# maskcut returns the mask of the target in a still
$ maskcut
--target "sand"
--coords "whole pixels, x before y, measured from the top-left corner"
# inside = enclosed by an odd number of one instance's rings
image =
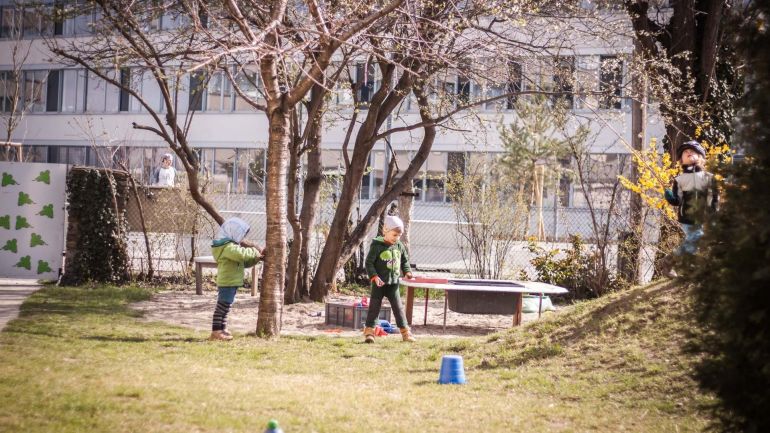
[[[412,331],[417,337],[424,336],[444,338],[476,336],[488,335],[512,327],[512,315],[460,314],[447,309],[446,327],[443,326],[444,308],[444,300],[432,300],[428,302],[427,325],[423,325],[425,301],[415,299]],[[144,313],[144,321],[159,321],[203,331],[210,331],[213,311],[216,303],[216,291],[205,291],[203,295],[196,295],[194,291],[166,291],[156,294],[151,300],[133,304],[133,308]],[[298,303],[283,306],[281,335],[299,335],[357,337],[362,336],[362,331],[335,325],[325,325],[325,307],[324,303]],[[228,319],[228,328],[236,334],[255,333],[258,314],[258,298],[239,292]],[[339,295],[329,297],[329,302],[351,305],[361,299],[351,296]],[[538,313],[523,314],[523,323],[538,319]],[[397,338],[396,334],[382,338]],[[391,322],[395,324],[395,319],[391,316]],[[554,313],[545,311],[543,315]]]

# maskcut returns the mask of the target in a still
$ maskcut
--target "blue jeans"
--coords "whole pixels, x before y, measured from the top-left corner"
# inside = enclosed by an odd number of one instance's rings
[[[682,229],[685,235],[682,243],[675,251],[675,255],[693,255],[697,250],[697,244],[704,233],[701,224],[688,224],[680,223]]]
[[[238,287],[218,287],[218,301],[223,302],[230,304],[234,303],[235,297]]]

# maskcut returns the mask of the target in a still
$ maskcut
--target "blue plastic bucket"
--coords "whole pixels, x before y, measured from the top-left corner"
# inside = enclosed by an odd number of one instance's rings
[[[444,355],[442,359],[438,384],[465,384],[466,382],[462,357],[458,355]]]

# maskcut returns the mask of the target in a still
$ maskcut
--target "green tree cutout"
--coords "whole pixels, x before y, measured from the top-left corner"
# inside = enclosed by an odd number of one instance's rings
[[[37,274],[40,274],[48,272],[52,272],[52,270],[50,267],[48,262],[43,260],[38,260],[37,270]]]
[[[42,236],[36,233],[32,233],[30,243],[30,247],[40,246],[43,245],[47,245],[47,244],[42,238]]]
[[[35,204],[35,203],[30,197],[27,193],[20,191],[18,197],[18,206],[22,206],[26,204]]]
[[[33,226],[29,223],[25,217],[21,216],[17,216],[16,218],[15,229],[18,230],[25,228],[33,228]]]
[[[3,215],[5,216],[0,216],[0,227],[10,230],[10,215]]]
[[[9,239],[6,243],[2,248],[2,250],[9,251],[14,253],[18,253],[17,244],[17,240],[15,239]]]
[[[21,257],[18,263],[14,265],[14,267],[25,268],[23,269],[31,270],[31,257],[29,255]]]
[[[41,171],[38,176],[33,181],[42,182],[49,185],[50,185],[50,171],[48,170],[44,170],[46,171]]]
[[[2,177],[2,187],[4,187],[10,185],[18,185],[18,184],[10,173],[3,172]]]
[[[54,218],[53,204],[48,204],[42,207],[42,210],[36,215],[40,215],[48,217],[52,219]]]

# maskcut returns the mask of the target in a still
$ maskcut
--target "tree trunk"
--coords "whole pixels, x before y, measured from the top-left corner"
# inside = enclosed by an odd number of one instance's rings
[[[721,23],[724,19],[724,0],[684,0],[674,2],[670,21],[665,27],[650,18],[648,2],[625,1],[626,7],[630,15],[638,43],[645,58],[653,61],[650,73],[673,79],[670,73],[653,62],[663,57],[659,51],[665,50],[666,56],[681,74],[680,82],[685,83],[689,77],[695,79],[695,87],[691,89],[680,89],[675,80],[674,90],[669,99],[675,104],[701,104],[707,99],[719,49],[719,38],[721,31]],[[676,149],[681,143],[694,137],[694,130],[699,119],[691,117],[680,107],[668,106],[661,104],[661,112],[666,118],[666,133],[668,140],[668,149],[674,161],[676,157]]]
[[[415,90],[420,108],[421,120],[427,124],[423,128],[424,133],[421,144],[410,164],[398,181],[377,200],[372,205],[367,213],[351,234],[343,246],[336,266],[335,272],[347,261],[354,252],[356,248],[363,240],[379,216],[391,201],[395,200],[407,188],[411,188],[413,178],[426,161],[436,137],[436,126],[432,124],[426,96],[416,89]]]
[[[643,217],[643,204],[641,195],[633,193],[630,195],[629,210],[629,228],[627,233],[621,234],[621,243],[618,250],[618,272],[629,283],[637,285],[640,281],[640,253],[642,245]],[[633,87],[632,91],[633,97],[631,107],[632,127],[631,146],[636,153],[642,153],[646,140],[647,104],[647,98],[646,77],[638,76],[632,82]],[[639,177],[638,169],[636,164],[631,163],[630,181],[634,184],[638,183]],[[635,55],[637,59],[643,60],[643,50],[638,40],[635,44]]]
[[[358,196],[361,182],[372,145],[366,144],[354,148],[350,166],[346,171],[339,200],[319,262],[318,267],[310,291],[310,297],[315,301],[323,301],[335,283],[335,276],[338,269],[337,263],[341,252],[349,218],[355,199]]]
[[[413,207],[414,200],[416,195],[413,188],[407,188],[404,192],[399,195],[398,202],[399,214],[404,224],[404,231],[401,238],[401,241],[407,250],[411,253],[410,248],[410,230]]]
[[[308,106],[309,117],[307,121],[306,144],[308,159],[307,175],[304,184],[303,193],[302,208],[298,216],[295,212],[294,202],[296,194],[294,191],[299,174],[290,179],[289,217],[291,222],[294,236],[290,251],[287,272],[287,285],[285,297],[285,303],[296,303],[302,299],[309,299],[309,282],[308,278],[310,229],[314,224],[318,206],[322,178],[321,163],[322,118],[324,110],[324,99],[327,93],[322,85],[316,84],[311,91],[311,100]],[[299,168],[300,147],[303,143],[298,141],[292,155],[292,174]]]
[[[543,214],[544,175],[545,166],[541,164],[536,164],[533,173],[533,189],[535,196],[536,219],[537,223],[536,222],[537,239],[540,241],[545,241],[545,234]]]
[[[269,137],[267,157],[266,216],[266,252],[263,273],[263,284],[261,292],[256,332],[258,336],[269,338],[279,336],[281,321],[280,313],[282,305],[286,259],[286,248],[287,232],[285,224],[285,218],[287,214],[287,189],[286,180],[288,171],[290,128],[290,117],[282,98],[271,102],[273,106],[269,108]]]
[[[302,243],[300,247],[300,260],[298,293],[301,299],[310,299],[311,274],[309,258],[309,247],[311,239],[311,233],[310,229],[314,226],[316,217],[318,211],[322,179],[321,156],[321,144],[322,130],[319,126],[309,136],[311,143],[308,151],[307,166],[307,173],[304,185],[304,193],[300,218],[302,229]]]
[[[388,116],[403,100],[412,87],[414,77],[412,72],[404,72],[395,88],[384,83],[391,83],[393,75],[393,67],[389,65],[383,69],[383,85],[375,94],[370,103],[366,119],[358,130],[351,160],[346,170],[339,202],[324,246],[310,291],[311,298],[316,301],[322,301],[335,283],[334,278],[340,267],[349,258],[349,254],[341,260],[348,222],[354,203],[360,192],[361,180],[368,164],[369,155],[375,143],[374,138]],[[385,206],[396,197],[397,193],[391,195],[386,203],[381,196],[375,203],[377,214],[381,213]],[[371,226],[370,221],[360,223],[354,231],[353,239],[358,239],[359,244],[366,232],[359,236],[357,234],[364,223],[367,231]]]
[[[299,297],[297,290],[297,282],[300,264],[300,249],[303,242],[302,226],[299,216],[296,212],[297,188],[300,176],[299,169],[299,150],[301,144],[295,127],[295,132],[292,140],[293,144],[290,154],[289,170],[287,207],[288,209],[287,218],[292,227],[293,237],[289,251],[286,273],[286,288],[284,294],[284,304],[292,304],[298,301]]]

